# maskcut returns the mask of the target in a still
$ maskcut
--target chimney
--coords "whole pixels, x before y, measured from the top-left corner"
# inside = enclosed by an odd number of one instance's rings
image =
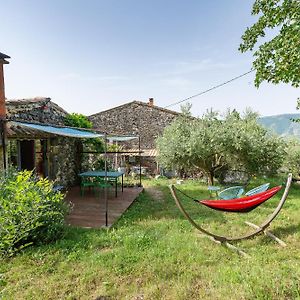
[[[154,98],[149,98],[148,106],[149,105],[150,106],[154,106]]]
[[[4,70],[3,65],[9,63],[6,59],[10,58],[10,57],[0,52],[0,120],[4,120],[6,117],[6,113],[5,98],[5,94],[4,77]]]

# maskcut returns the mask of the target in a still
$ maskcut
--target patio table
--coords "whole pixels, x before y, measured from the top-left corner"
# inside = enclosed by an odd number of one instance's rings
[[[121,177],[121,181],[122,191],[123,193],[123,178],[124,172],[110,171],[104,172],[106,171],[85,171],[87,172],[80,173],[79,176],[82,177],[100,177],[105,178],[107,175],[107,178],[112,178],[115,182],[115,197],[117,197],[117,182],[119,177]]]
[[[210,193],[211,198],[212,196],[212,194],[215,193],[216,197],[218,197],[218,193],[221,189],[221,187],[217,186],[208,186],[208,190]]]

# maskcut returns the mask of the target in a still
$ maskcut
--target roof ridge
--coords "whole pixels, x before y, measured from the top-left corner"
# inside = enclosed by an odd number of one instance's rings
[[[117,108],[122,108],[120,107],[128,106],[128,105],[136,103],[136,104],[141,105],[152,108],[163,111],[176,115],[180,115],[181,113],[171,110],[154,105],[151,105],[151,106],[146,102],[141,101],[137,100],[133,100],[133,101],[128,102],[111,108],[109,109],[104,110],[94,114],[87,116],[89,117],[93,117],[106,112],[113,110]]]
[[[25,102],[30,102],[34,103],[35,102],[39,102],[49,100],[51,101],[51,98],[49,97],[33,97],[29,98],[22,98],[6,99],[7,104],[8,103],[16,102],[20,103]]]
[[[1,52],[0,53],[0,59],[7,59],[11,58],[11,57]]]
[[[163,111],[178,115],[182,114],[181,113],[168,109],[155,105],[150,105],[146,102],[138,101],[134,101],[137,102],[139,104],[149,107],[157,109]]]
[[[102,113],[110,111],[114,109],[126,106],[139,101],[134,100],[132,101],[128,102],[127,102],[123,104],[107,109],[93,114],[88,116],[88,117],[92,117]]]
[[[6,104],[9,105],[20,105],[28,103],[34,104],[34,103],[38,104],[39,103],[46,102],[46,101],[51,103],[52,106],[56,108],[65,113],[68,114],[68,112],[63,108],[56,103],[52,101],[50,97],[34,97],[32,98],[28,98],[14,99],[10,99],[6,100]]]

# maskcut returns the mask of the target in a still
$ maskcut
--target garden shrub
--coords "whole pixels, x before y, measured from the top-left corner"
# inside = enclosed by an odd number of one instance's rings
[[[64,196],[61,192],[53,191],[53,184],[47,179],[36,179],[31,171],[24,171],[18,172],[10,170],[7,175],[0,175],[0,256],[10,256],[21,249],[34,243],[39,244],[48,243],[60,237],[63,232],[64,226],[64,219],[68,209],[67,205],[63,201]]]

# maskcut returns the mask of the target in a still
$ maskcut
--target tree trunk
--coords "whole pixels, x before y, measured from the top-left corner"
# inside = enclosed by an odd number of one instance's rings
[[[208,179],[208,185],[213,185],[214,183],[214,179],[213,172],[208,171],[207,173]]]

